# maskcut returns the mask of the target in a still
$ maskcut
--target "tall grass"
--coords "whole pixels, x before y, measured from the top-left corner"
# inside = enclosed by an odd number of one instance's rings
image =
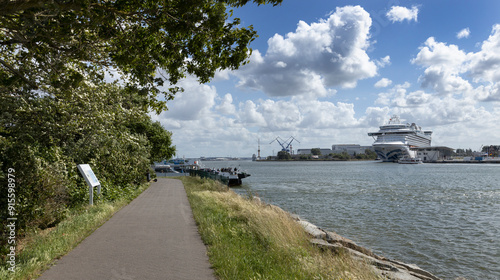
[[[277,207],[264,204],[252,199],[242,197],[213,180],[185,177],[182,180],[186,189],[201,236],[207,247],[210,261],[219,279],[377,279],[376,275],[368,265],[354,260],[346,253],[334,254],[328,251],[324,251],[310,244],[309,238],[301,226],[292,219],[288,213]]]
[[[82,206],[77,209],[73,209],[66,219],[53,228],[42,231],[31,232],[26,235],[22,240],[18,240],[16,259],[16,268],[14,273],[8,270],[6,265],[0,267],[0,279],[10,279],[14,280],[21,279],[32,279],[36,278],[56,260],[69,252],[94,231],[110,218],[119,210],[145,190],[149,185],[144,184],[131,193],[125,198],[111,202],[99,202],[92,206]]]

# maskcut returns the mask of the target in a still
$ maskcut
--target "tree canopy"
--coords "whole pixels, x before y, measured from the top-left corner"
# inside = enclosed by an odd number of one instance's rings
[[[247,60],[250,53],[249,44],[257,35],[252,26],[241,28],[239,18],[231,18],[231,11],[227,7],[241,7],[251,0],[116,0],[112,1],[92,0],[69,1],[65,0],[0,0],[0,83],[2,91],[31,91],[36,90],[53,94],[55,89],[77,88],[84,79],[103,80],[106,71],[117,71],[126,78],[126,84],[146,90],[149,97],[149,105],[159,112],[165,108],[166,104],[155,99],[159,93],[164,93],[167,101],[180,89],[174,85],[186,74],[196,75],[201,83],[209,81],[217,69],[236,69]],[[252,0],[257,4],[278,4],[283,0]],[[161,88],[168,81],[168,90]]]
[[[321,155],[321,149],[319,148],[314,148],[312,149],[311,150],[311,154],[314,155]]]
[[[17,188],[15,194],[18,217],[16,230],[21,232],[29,228],[44,228],[54,225],[64,218],[67,209],[86,203],[87,188],[76,167],[77,163],[90,163],[103,186],[103,199],[113,200],[124,196],[146,180],[146,174],[154,161],[171,158],[175,152],[170,133],[149,116],[150,111],[161,112],[180,89],[175,85],[186,75],[194,75],[203,83],[209,81],[219,69],[236,69],[247,61],[250,54],[249,44],[257,35],[252,26],[241,28],[239,19],[232,17],[230,8],[250,3],[278,5],[283,0],[32,0],[0,0],[0,215],[6,223],[7,170],[15,170]],[[113,81],[108,76],[112,73],[118,73],[120,81]],[[1,251],[5,249],[5,231],[0,241]],[[164,93],[164,102],[159,98]]]

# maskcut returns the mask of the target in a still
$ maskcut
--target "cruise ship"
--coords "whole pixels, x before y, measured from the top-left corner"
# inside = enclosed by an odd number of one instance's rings
[[[395,162],[404,157],[416,158],[416,152],[412,151],[411,148],[422,147],[427,147],[431,145],[431,139],[432,131],[423,131],[419,125],[418,127],[415,123],[409,124],[410,123],[403,124],[397,115],[393,115],[387,124],[380,126],[380,130],[377,132],[369,132],[368,135],[373,137],[375,141],[372,145],[379,158],[384,161],[389,162]]]

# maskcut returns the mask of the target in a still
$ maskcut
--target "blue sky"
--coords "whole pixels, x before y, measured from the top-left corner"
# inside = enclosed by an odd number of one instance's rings
[[[179,84],[186,90],[169,103],[170,110],[152,118],[160,121],[172,133],[179,157],[222,156],[248,157],[256,152],[259,138],[263,157],[280,151],[278,143],[268,144],[277,137],[286,138],[294,136],[298,141],[293,148],[329,148],[333,144],[352,144],[371,145],[373,139],[366,134],[386,122],[392,114],[397,114],[407,122],[415,122],[424,129],[434,131],[432,144],[478,150],[481,145],[500,144],[500,9],[500,1],[379,1],[285,0],[280,7],[250,5],[234,10],[234,16],[240,18],[243,26],[253,25],[259,36],[251,45],[253,52],[249,63],[237,70],[219,72],[210,84],[199,85],[194,77],[188,77]]]

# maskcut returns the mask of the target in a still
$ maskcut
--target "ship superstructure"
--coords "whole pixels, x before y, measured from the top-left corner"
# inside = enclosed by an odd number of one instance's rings
[[[407,123],[402,123],[397,115],[393,115],[387,124],[380,126],[380,130],[377,132],[369,132],[368,135],[373,137],[375,141],[372,145],[379,158],[386,162],[394,161],[398,161],[399,158],[406,157],[416,157],[416,152],[411,150],[411,148],[422,147],[427,147],[431,145],[431,139],[432,131],[423,131],[420,126],[418,126],[414,123],[411,124]]]

